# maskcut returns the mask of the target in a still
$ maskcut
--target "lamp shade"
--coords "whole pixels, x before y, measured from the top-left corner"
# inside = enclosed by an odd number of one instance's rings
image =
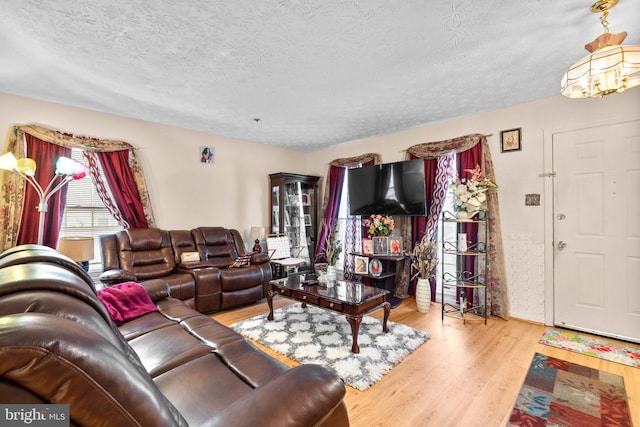
[[[10,152],[8,152],[1,156],[0,157],[0,169],[12,171],[16,170],[18,167],[18,163],[16,157]]]
[[[89,261],[94,259],[94,241],[93,237],[63,237],[59,239],[58,246],[58,250],[59,252],[77,262],[82,262]]]
[[[250,237],[253,239],[261,239],[265,234],[265,227],[251,227]]]

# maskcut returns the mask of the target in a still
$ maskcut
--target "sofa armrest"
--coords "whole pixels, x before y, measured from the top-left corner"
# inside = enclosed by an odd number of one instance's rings
[[[268,254],[266,253],[259,252],[257,253],[253,253],[251,256],[251,264],[259,265],[262,264],[269,263],[270,259]]]
[[[266,384],[257,388],[236,401],[207,422],[205,426],[272,426],[276,427],[295,426],[307,426],[316,425],[341,404],[346,392],[343,382],[334,371],[319,365],[300,365],[285,372]]]
[[[144,287],[153,302],[155,303],[170,297],[170,289],[169,285],[165,280],[161,279],[150,279],[139,284]]]
[[[116,284],[129,281],[137,281],[137,278],[133,272],[121,269],[111,269],[104,272],[100,274],[99,278],[101,282],[110,285]]]

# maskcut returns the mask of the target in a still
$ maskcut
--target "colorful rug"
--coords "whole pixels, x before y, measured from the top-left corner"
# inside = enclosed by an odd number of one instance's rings
[[[547,329],[539,341],[539,343],[598,358],[619,363],[633,367],[640,368],[640,349],[629,346],[616,345],[606,341],[570,332]]]
[[[425,342],[430,337],[427,333],[404,325],[388,321],[388,334],[382,331],[382,321],[369,316],[364,316],[361,322],[358,337],[360,353],[356,354],[351,352],[352,341],[351,328],[344,316],[325,310],[310,306],[302,309],[301,304],[294,304],[274,311],[274,321],[266,321],[267,313],[230,325],[234,330],[297,362],[305,364],[318,364],[331,367],[337,372],[346,384],[359,390],[367,389],[409,354]]]
[[[530,366],[523,385],[517,398],[507,426],[573,426],[577,427],[600,426],[631,426],[631,422],[623,378],[617,375],[536,353]]]

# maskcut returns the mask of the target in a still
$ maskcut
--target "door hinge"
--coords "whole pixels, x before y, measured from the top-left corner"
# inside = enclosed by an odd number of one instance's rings
[[[541,174],[542,177],[554,177],[556,176],[556,172],[554,171],[550,172],[549,172]]]

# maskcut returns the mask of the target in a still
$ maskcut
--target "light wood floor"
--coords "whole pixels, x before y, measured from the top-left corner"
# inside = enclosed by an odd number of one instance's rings
[[[506,422],[533,356],[537,352],[624,376],[633,425],[640,426],[640,369],[598,359],[539,344],[539,339],[544,330],[544,325],[513,319],[507,321],[491,317],[486,326],[481,322],[465,322],[449,318],[441,319],[439,304],[433,303],[428,314],[418,313],[414,298],[410,298],[391,311],[390,320],[428,332],[431,338],[365,392],[348,387],[345,399],[348,409],[352,426],[503,426]],[[253,305],[212,315],[216,320],[228,325],[268,311],[266,301]],[[257,344],[263,350],[291,366],[296,363]],[[290,304],[291,300],[275,297],[274,309]],[[371,314],[381,319],[382,309]]]

